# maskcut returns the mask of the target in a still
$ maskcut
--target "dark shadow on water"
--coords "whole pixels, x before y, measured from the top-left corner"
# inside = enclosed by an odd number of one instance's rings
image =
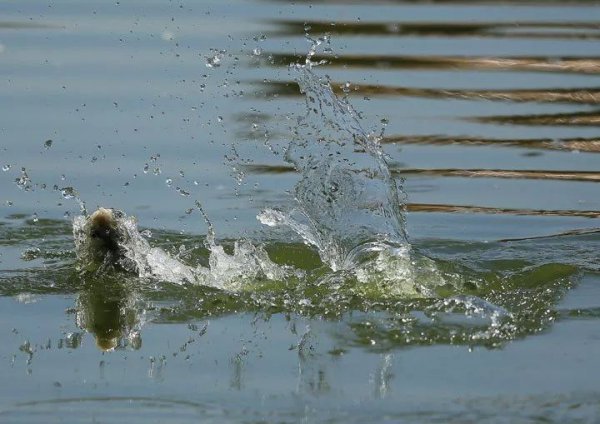
[[[544,170],[520,170],[498,169],[454,169],[450,168],[444,169],[420,169],[398,168],[391,168],[392,175],[401,177],[408,176],[454,177],[469,178],[491,178],[514,179],[551,180],[569,181],[600,182],[600,173],[593,171],[566,171]],[[279,174],[292,173],[296,172],[293,167],[284,165],[246,165],[242,168],[249,173],[256,174]]]
[[[562,88],[534,89],[490,90],[468,90],[404,87],[394,87],[378,85],[360,84],[351,84],[350,89],[345,91],[348,95],[357,95],[373,97],[377,96],[386,97],[408,97],[442,99],[453,99],[499,101],[549,103],[588,104],[600,104],[600,89],[595,87],[571,89]],[[266,82],[266,88],[257,88],[256,95],[271,97],[275,96],[298,97],[302,96],[296,83],[291,81]],[[332,89],[339,95],[344,93],[341,83],[332,82]],[[259,86],[264,83],[254,82],[253,84]]]
[[[589,153],[595,153],[600,152],[600,139],[596,138],[564,138],[552,139],[548,138],[530,139],[503,139],[461,136],[433,135],[393,135],[384,137],[381,143],[388,144],[396,143],[403,144],[447,145],[486,146],[495,146],[518,147],[532,149],[540,149],[572,151],[579,151]]]
[[[567,113],[555,114],[516,115],[490,116],[467,118],[469,120],[482,123],[506,125],[506,124],[515,125],[542,126],[600,126],[600,111],[592,111],[588,112]]]
[[[316,61],[324,60],[329,63],[325,66],[364,69],[406,69],[417,70],[421,69],[444,70],[517,71],[595,74],[600,73],[600,59],[594,56],[590,57],[542,56],[498,57],[470,56],[442,56],[350,55],[328,56],[314,55],[311,60]],[[300,55],[275,53],[264,53],[263,56],[272,58],[272,60],[264,60],[261,65],[268,66],[286,66],[292,63],[301,63],[305,58]]]
[[[335,37],[360,35],[365,36],[432,37],[479,37],[533,39],[595,39],[600,38],[600,30],[597,22],[530,22],[526,21],[504,22],[385,22],[348,22],[340,21],[330,22],[283,20],[273,20],[266,23],[279,27],[269,33],[273,36],[279,35],[283,36],[302,35],[308,30],[316,34],[327,33]]]

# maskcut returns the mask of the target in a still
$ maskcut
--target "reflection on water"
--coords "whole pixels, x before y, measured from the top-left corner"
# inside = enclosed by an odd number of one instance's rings
[[[140,349],[142,342],[140,330],[143,323],[142,310],[140,306],[139,295],[128,285],[132,283],[121,280],[117,276],[112,278],[96,279],[84,283],[77,296],[76,305],[76,317],[77,325],[94,336],[98,348],[104,351],[108,351],[119,348],[125,348]]]

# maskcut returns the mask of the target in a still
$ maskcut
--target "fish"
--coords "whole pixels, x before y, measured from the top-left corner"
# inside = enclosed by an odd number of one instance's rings
[[[110,208],[101,207],[89,216],[78,217],[74,225],[74,231],[76,251],[82,271],[105,271],[109,269],[118,269],[137,273],[137,267],[131,256],[127,247],[131,236],[126,226],[128,217],[121,211]]]

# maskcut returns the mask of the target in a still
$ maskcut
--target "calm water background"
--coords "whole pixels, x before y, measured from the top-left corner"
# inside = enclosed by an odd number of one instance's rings
[[[133,422],[256,421],[479,421],[534,422],[538,420],[595,422],[600,413],[599,353],[600,277],[597,258],[586,245],[598,245],[600,121],[600,8],[597,2],[450,2],[386,1],[376,2],[178,1],[60,2],[20,1],[0,4],[0,218],[0,377],[0,422],[112,422],[126,419]],[[458,258],[497,240],[586,233],[574,242],[561,244],[562,236],[548,238],[556,244],[555,255],[578,267],[576,284],[550,309],[570,312],[547,329],[493,348],[446,345],[381,347],[356,344],[350,329],[362,313],[335,321],[298,315],[239,312],[207,317],[190,312],[149,318],[141,330],[142,346],[102,353],[75,319],[80,288],[57,280],[65,262],[73,263],[69,217],[79,213],[77,202],[62,192],[72,187],[91,210],[99,205],[117,207],[137,216],[142,227],[153,229],[164,246],[176,246],[206,233],[206,224],[194,206],[200,200],[220,238],[276,239],[254,219],[262,207],[290,203],[289,191],[299,177],[267,148],[286,138],[295,118],[303,113],[304,102],[286,69],[289,63],[302,60],[308,49],[305,31],[314,36],[331,32],[333,59],[319,71],[331,77],[335,89],[349,97],[369,128],[385,129],[383,141],[394,172],[403,177],[408,198],[408,234],[416,246],[447,251]],[[153,298],[152,310],[175,308],[194,294],[177,292]]]

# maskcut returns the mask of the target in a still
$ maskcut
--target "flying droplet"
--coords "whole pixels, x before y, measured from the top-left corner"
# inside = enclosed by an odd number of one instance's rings
[[[28,191],[31,189],[31,180],[28,175],[26,171],[25,167],[21,168],[21,175],[20,177],[15,179],[15,182],[19,188],[23,190]]]
[[[218,53],[213,56],[209,57],[207,57],[206,62],[206,67],[212,68],[216,68],[221,66],[221,62],[223,55],[220,53]]]
[[[190,195],[190,193],[179,187],[177,187],[176,190],[180,195],[185,196],[186,196],[186,197]]]
[[[77,197],[78,195],[77,191],[72,187],[65,187],[60,189],[62,194],[63,198],[68,200]]]

